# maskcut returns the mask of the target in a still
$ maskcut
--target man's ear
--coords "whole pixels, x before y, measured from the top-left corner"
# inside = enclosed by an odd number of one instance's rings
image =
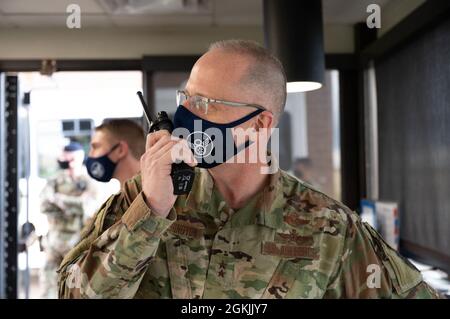
[[[258,115],[256,120],[255,123],[255,130],[258,131],[263,128],[269,129],[272,128],[272,127],[274,123],[274,119],[273,114],[267,111],[264,111]]]
[[[118,146],[117,151],[118,156],[120,159],[126,157],[129,151],[129,147],[127,143],[124,141],[120,141]]]

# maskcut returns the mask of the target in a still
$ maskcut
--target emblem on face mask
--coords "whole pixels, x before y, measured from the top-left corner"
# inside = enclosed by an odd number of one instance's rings
[[[200,158],[208,156],[212,153],[213,145],[211,137],[207,134],[203,132],[199,131],[195,131],[195,132],[189,134],[187,138],[188,143],[192,150],[193,150],[195,157],[200,157]]]
[[[235,121],[227,123],[217,123],[205,120],[190,111],[182,105],[180,105],[174,115],[174,130],[172,134],[176,137],[185,138],[192,152],[198,163],[196,167],[209,169],[226,162],[251,144],[249,140],[237,146],[235,143],[232,129],[236,128],[264,111],[259,109]]]
[[[91,165],[90,169],[91,173],[94,177],[100,178],[104,175],[105,171],[103,165],[97,162],[95,162]]]

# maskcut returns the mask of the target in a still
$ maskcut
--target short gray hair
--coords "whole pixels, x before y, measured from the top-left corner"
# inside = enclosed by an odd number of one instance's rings
[[[281,62],[266,49],[255,41],[245,40],[223,40],[211,44],[208,51],[219,49],[227,52],[246,55],[250,57],[252,62],[242,79],[243,84],[256,89],[268,97],[271,108],[277,120],[282,113],[286,102],[286,76]]]

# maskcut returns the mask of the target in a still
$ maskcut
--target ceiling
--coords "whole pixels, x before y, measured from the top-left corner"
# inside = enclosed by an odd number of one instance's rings
[[[260,26],[262,22],[262,0],[75,0],[0,0],[0,27],[24,28],[33,27],[54,27],[65,26],[67,17],[66,9],[69,4],[76,3],[81,7],[81,27],[137,27],[172,26]],[[362,21],[367,17],[366,6],[372,3],[376,3],[383,7],[387,2],[395,0],[323,0],[324,22],[328,24],[352,24]],[[129,3],[118,10],[114,9],[121,3]]]

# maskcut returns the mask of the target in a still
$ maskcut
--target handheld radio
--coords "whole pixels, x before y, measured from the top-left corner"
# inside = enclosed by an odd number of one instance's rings
[[[173,195],[179,195],[188,194],[192,187],[195,175],[194,168],[190,166],[183,162],[178,163],[173,163],[171,170],[171,176],[174,190]],[[174,126],[172,122],[165,111],[158,112],[156,120],[151,117],[150,111],[144,99],[142,92],[138,91],[137,94],[139,97],[143,107],[145,116],[148,122],[149,126],[149,133],[161,130],[166,130],[170,133],[172,133]]]

